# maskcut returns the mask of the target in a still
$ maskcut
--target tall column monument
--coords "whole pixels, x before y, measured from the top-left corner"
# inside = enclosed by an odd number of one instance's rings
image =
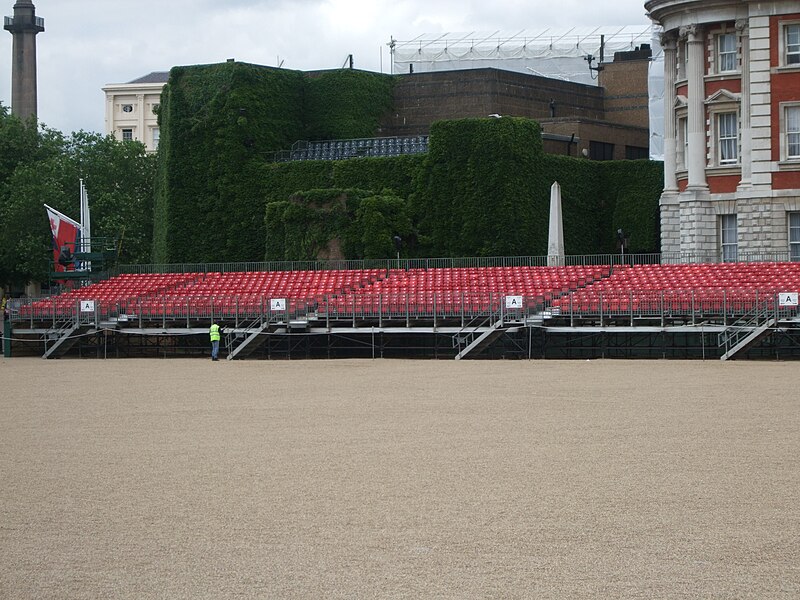
[[[14,13],[13,17],[5,17],[4,28],[12,34],[13,38],[12,63],[12,95],[11,104],[12,114],[25,121],[31,116],[37,117],[37,80],[36,35],[44,30],[44,19],[35,15],[35,8],[32,0],[17,0],[13,8]]]

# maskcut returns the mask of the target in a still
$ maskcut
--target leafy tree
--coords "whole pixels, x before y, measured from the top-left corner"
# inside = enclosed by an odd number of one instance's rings
[[[47,279],[52,248],[51,235],[43,204],[47,204],[76,220],[79,215],[79,190],[81,177],[87,186],[92,217],[92,234],[94,238],[122,238],[120,261],[128,262],[149,262],[152,236],[154,158],[145,154],[144,146],[137,142],[119,142],[112,137],[80,131],[67,137],[56,131],[38,126],[33,122],[23,123],[0,105],[0,244],[0,283],[22,285],[29,281],[43,281]]]

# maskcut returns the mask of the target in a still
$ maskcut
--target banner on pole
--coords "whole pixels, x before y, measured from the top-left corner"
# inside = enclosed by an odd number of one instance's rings
[[[73,255],[75,251],[79,249],[80,237],[80,224],[45,204],[49,220],[52,236],[53,258],[56,272],[62,272],[75,269]]]

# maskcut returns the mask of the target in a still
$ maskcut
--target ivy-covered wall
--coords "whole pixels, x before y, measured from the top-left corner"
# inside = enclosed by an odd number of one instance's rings
[[[305,100],[306,140],[319,140],[373,137],[377,134],[382,118],[392,105],[392,90],[394,78],[386,75],[346,69],[310,73],[304,81]]]
[[[550,186],[556,179],[562,186],[566,253],[579,254],[614,252],[618,227],[630,235],[630,251],[658,251],[658,198],[661,190],[662,164],[642,160],[607,163],[543,154],[539,124],[524,118],[470,119],[437,122],[431,128],[428,154],[422,155],[328,161],[267,162],[268,152],[288,148],[298,139],[351,138],[379,135],[378,125],[390,102],[393,77],[354,71],[336,71],[311,74],[237,63],[174,68],[162,95],[153,245],[155,262],[202,262],[313,258],[329,253],[331,240],[347,258],[393,256],[392,235],[403,236],[405,256],[539,255],[546,253]],[[332,198],[345,198],[337,205]]]
[[[391,105],[392,76],[348,70],[312,74],[233,62],[219,64],[172,68],[168,84],[162,93],[159,120],[161,132],[158,179],[155,205],[154,258],[155,262],[259,260],[263,256],[265,203],[268,198],[284,197],[302,187],[293,187],[290,180],[281,181],[273,191],[262,180],[262,169],[268,152],[289,148],[296,140],[365,137],[374,135],[381,117]],[[305,167],[321,175],[329,166]],[[330,187],[334,182],[321,182],[317,187]]]
[[[555,180],[561,185],[566,253],[574,255],[616,252],[616,230],[621,227],[630,237],[629,252],[658,252],[658,202],[663,174],[662,164],[648,161],[599,162],[542,153],[539,125],[528,119],[471,119],[439,122],[432,127],[429,154],[388,158],[362,158],[343,161],[309,161],[268,165],[262,170],[269,203],[309,190],[324,194],[337,194],[346,187],[394,195],[405,207],[411,229],[403,233],[386,227],[384,222],[361,220],[362,235],[382,240],[383,258],[395,255],[390,238],[400,234],[404,241],[403,256],[543,255],[547,251],[550,187]],[[289,244],[276,245],[270,237],[286,230],[272,203],[267,206],[267,260],[315,258],[289,249]],[[315,230],[316,248],[323,248],[328,239],[352,240],[354,211],[349,211],[349,220],[328,219],[328,227]],[[346,258],[364,258],[351,244],[342,243]]]
[[[365,190],[332,188],[320,190],[309,190],[293,194],[289,199],[268,203],[266,210],[266,260],[312,260],[322,257],[363,259],[389,257],[394,250],[393,235],[407,236],[412,228],[405,201],[387,190],[379,194]]]

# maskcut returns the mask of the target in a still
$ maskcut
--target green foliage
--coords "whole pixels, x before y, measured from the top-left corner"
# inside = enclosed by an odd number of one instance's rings
[[[390,76],[346,70],[307,75],[301,72],[236,63],[173,68],[162,96],[159,117],[161,135],[156,193],[156,215],[153,250],[156,262],[256,260],[262,253],[265,234],[263,216],[267,201],[286,200],[293,192],[313,188],[328,188],[334,186],[331,163],[296,163],[284,168],[263,165],[268,152],[289,148],[294,141],[304,139],[368,137],[374,135],[382,116],[390,106],[392,80]]]
[[[276,200],[285,200],[297,192],[313,189],[322,189],[334,187],[334,169],[339,161],[323,161],[296,161],[277,163],[271,163],[260,166],[258,172],[262,193],[268,202]]]
[[[538,124],[527,119],[504,118],[500,119],[466,119],[434,123],[431,129],[430,148],[421,179],[421,188],[414,201],[414,215],[419,221],[420,231],[430,253],[435,256],[506,255],[535,253],[538,248],[536,211],[541,200],[535,178],[531,177],[541,159],[541,136]]]
[[[602,163],[603,180],[614,208],[607,233],[615,239],[617,229],[621,228],[628,237],[627,251],[635,253],[654,253],[660,251],[660,220],[658,199],[663,188],[663,163],[644,160]]]
[[[268,259],[315,258],[328,252],[327,244],[335,238],[348,258],[391,254],[389,231],[403,235],[409,256],[527,255],[546,254],[550,185],[558,180],[562,188],[566,252],[573,254],[613,252],[617,226],[632,230],[634,247],[647,250],[658,246],[657,208],[660,166],[629,161],[611,167],[583,159],[544,155],[538,123],[522,118],[472,119],[436,122],[431,128],[428,155],[265,164],[267,152],[289,148],[296,140],[369,137],[377,135],[382,116],[391,106],[393,77],[346,70],[309,74],[234,63],[173,69],[160,104],[161,141],[155,210],[154,257],[158,262],[259,260],[265,251]],[[349,189],[342,202],[319,203],[318,194],[340,194]],[[354,223],[366,228],[356,232]]]
[[[331,247],[340,247],[347,258],[388,258],[394,254],[393,237],[398,234],[402,237],[411,232],[411,222],[408,216],[406,202],[388,191],[376,194],[365,190],[332,188],[332,189],[309,190],[293,195],[290,200],[273,202],[267,205],[265,221],[267,231],[266,260],[311,260],[331,255]]]
[[[162,133],[156,204],[157,224],[154,234],[154,259],[159,262],[255,259],[262,254],[264,236],[263,219],[264,201],[256,174],[266,152],[288,147],[304,133],[302,123],[303,73],[237,63],[223,63],[215,65],[172,68],[169,84],[163,90],[159,119]]]
[[[121,258],[124,262],[150,262],[154,159],[145,154],[144,146],[136,142],[121,142],[109,137],[79,131],[66,138],[56,131],[37,128],[34,122],[24,125],[4,111],[0,111],[0,148],[4,148],[3,170],[0,174],[0,255],[0,282],[21,285],[31,280],[46,281],[53,249],[44,203],[75,219],[79,216],[79,179],[83,178],[89,194],[93,238],[119,238],[124,235]],[[13,159],[4,153],[9,148],[16,149]]]
[[[305,87],[306,139],[317,140],[373,137],[378,129],[383,115],[390,110],[392,102],[392,90],[394,78],[388,75],[351,70],[342,69],[307,75]]]
[[[418,178],[426,158],[423,154],[392,157],[371,157],[337,161],[333,161],[333,175],[334,187],[345,188],[355,188],[373,190],[391,189],[402,198],[408,198],[415,192]]]

